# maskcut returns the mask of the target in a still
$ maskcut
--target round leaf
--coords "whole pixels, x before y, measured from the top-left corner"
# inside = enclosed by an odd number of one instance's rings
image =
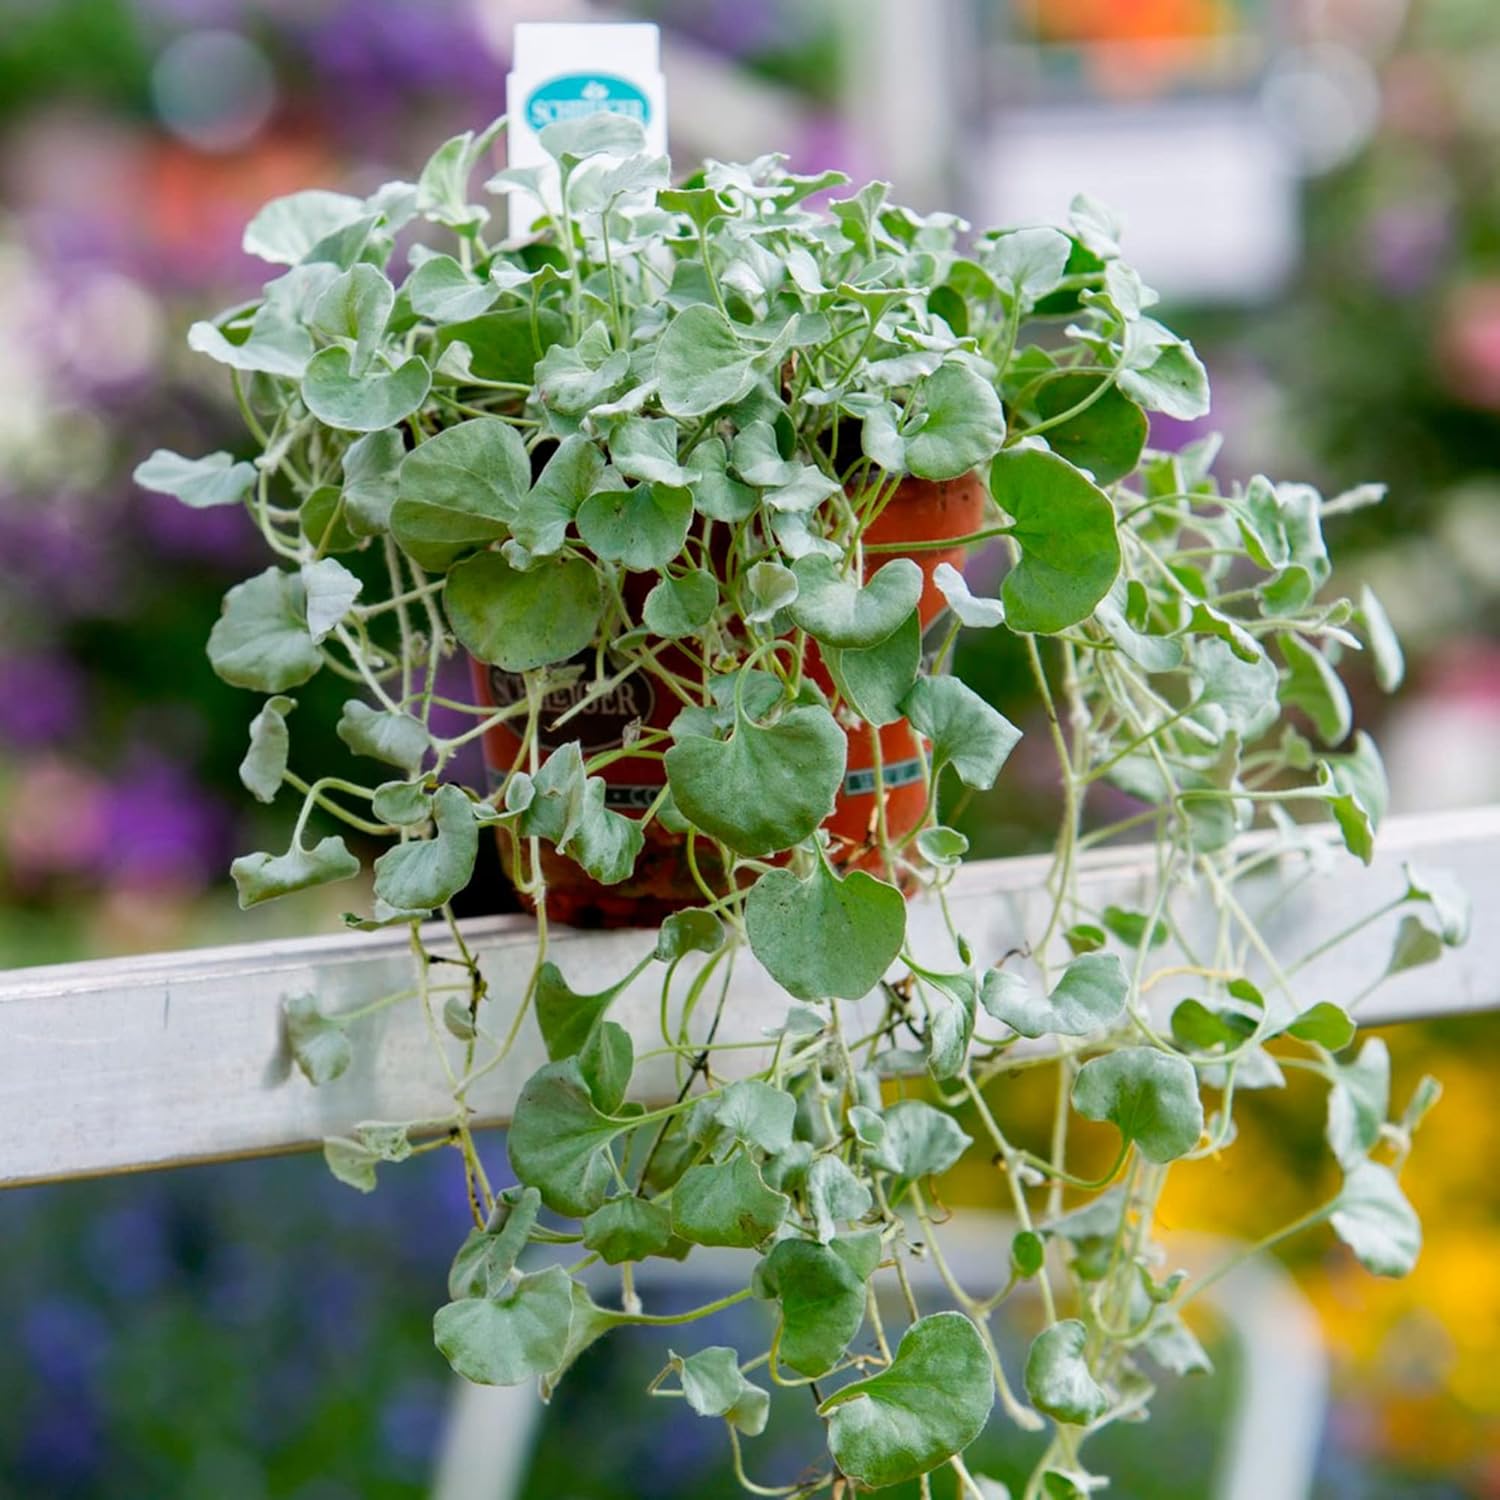
[[[1078,1319],[1066,1319],[1048,1328],[1035,1338],[1028,1353],[1024,1376],[1026,1391],[1036,1407],[1059,1422],[1082,1426],[1092,1423],[1108,1409],[1108,1396],[1091,1375],[1085,1355],[1088,1335],[1086,1326]]]
[[[567,1342],[572,1311],[571,1279],[561,1267],[554,1266],[519,1280],[513,1288],[498,1298],[470,1298],[446,1304],[434,1318],[434,1342],[456,1372],[473,1383],[513,1387],[544,1374],[556,1366]]]
[[[732,737],[723,742],[696,735],[686,738],[666,752],[665,763],[672,796],[680,813],[701,830],[744,855],[761,856],[787,849],[812,833],[831,812],[843,777],[848,741],[826,708],[806,706],[793,709],[771,726],[758,725],[740,713]]]
[[[1009,627],[1020,633],[1056,633],[1084,620],[1109,591],[1119,570],[1121,559],[1113,509],[1107,496],[1063,458],[1040,450],[1015,448],[996,455],[990,470],[991,492],[998,504],[1015,519],[1011,534],[1020,549],[1020,558],[1003,580],[1002,598]]]
[[[444,591],[444,606],[457,639],[477,659],[515,673],[566,660],[591,643],[603,610],[599,582],[590,564],[579,558],[547,560],[523,574],[495,553],[484,553],[457,565],[448,576]]]
[[[988,1356],[973,1323],[959,1312],[943,1312],[918,1320],[905,1331],[891,1366],[871,1378],[842,1387],[819,1410],[829,1416],[829,1448],[842,1473],[875,1490],[930,1472],[969,1445],[985,1427],[993,1402],[993,1378]]]
[[[922,571],[910,558],[896,558],[887,563],[863,586],[854,578],[842,573],[836,563],[818,553],[799,558],[792,567],[798,584],[797,598],[790,604],[790,614],[795,623],[823,644],[839,648],[864,648],[876,645],[892,634],[915,609],[922,592]]]
[[[1074,1081],[1072,1104],[1087,1119],[1113,1122],[1127,1142],[1134,1142],[1149,1160],[1163,1164],[1185,1154],[1197,1144],[1203,1130],[1203,1114],[1195,1070],[1184,1058],[1149,1047],[1132,1047],[1100,1056],[1085,1063]]]
[[[805,881],[784,868],[765,872],[752,888],[746,902],[746,927],[752,951],[782,987],[801,1000],[860,999],[876,985],[899,953],[906,931],[906,901],[895,887],[859,870],[839,879],[822,858]]]
[[[302,378],[302,397],[309,411],[329,428],[357,432],[371,432],[401,423],[421,406],[430,389],[431,373],[423,358],[413,355],[392,371],[355,376],[348,349],[330,346],[315,355],[308,363]]]
[[[223,600],[221,616],[211,630],[206,651],[216,674],[229,684],[275,695],[307,681],[320,669],[322,657],[307,627],[302,579],[273,566],[228,590]]]
[[[482,417],[460,423],[423,441],[402,459],[398,481],[398,497],[390,513],[390,528],[403,549],[422,567],[440,572],[466,551],[504,536],[530,486],[530,464],[522,439],[514,428],[498,418]]]
[[[749,390],[753,377],[750,354],[740,342],[728,320],[716,308],[696,303],[677,314],[658,340],[655,370],[663,409],[674,418],[698,418],[740,399]]]
[[[992,386],[965,365],[945,363],[917,386],[916,399],[926,417],[918,428],[905,433],[906,466],[912,474],[927,480],[954,480],[996,456],[1005,440],[1006,426],[1002,405]]]

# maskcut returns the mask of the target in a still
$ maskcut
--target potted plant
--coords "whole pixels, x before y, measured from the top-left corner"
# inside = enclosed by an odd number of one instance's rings
[[[324,817],[391,842],[374,863],[374,923],[411,926],[418,1003],[441,1015],[456,1101],[446,1121],[362,1126],[325,1149],[338,1176],[368,1190],[378,1163],[450,1144],[464,1161],[476,1226],[457,1253],[434,1333],[452,1367],[473,1381],[554,1384],[587,1345],[622,1324],[691,1322],[725,1303],[663,1316],[640,1306],[632,1265],[714,1244],[756,1251],[739,1299],[764,1298],[774,1331],[765,1353],[686,1345],[655,1384],[725,1424],[742,1478],[771,1400],[811,1400],[827,1425],[828,1455],[761,1493],[846,1495],[949,1469],[961,1494],[995,1494],[961,1457],[997,1404],[1020,1427],[1051,1432],[1026,1497],[1087,1494],[1089,1434],[1144,1411],[1154,1374],[1206,1363],[1182,1313],[1200,1285],[1160,1275],[1151,1218],[1169,1166],[1229,1144],[1235,1095],[1297,1066],[1326,1080],[1340,1192],[1265,1243],[1325,1221],[1379,1275],[1409,1268],[1420,1233],[1395,1177],[1434,1085],[1392,1117],[1386,1051],[1328,996],[1311,1003],[1236,896],[1245,878],[1309,842],[1294,812],[1331,817],[1352,856],[1368,861],[1386,795],[1375,745],[1353,729],[1339,661],[1363,649],[1386,688],[1400,681],[1401,651],[1374,596],[1331,601],[1321,519],[1367,501],[1261,479],[1221,490],[1208,442],[1171,454],[1147,449],[1147,412],[1203,415],[1209,387],[1191,347],[1148,314],[1155,297],[1121,258],[1111,216],[1079,198],[1067,227],[988,233],[893,206],[879,183],[810,209],[841,177],[798,177],[778,157],[707,167],[677,187],[630,123],[605,115],[549,127],[558,206],[501,243],[469,185],[496,129],[444,143],[419,178],[361,199],[315,191],[272,202],[248,226],[246,248],[282,268],[256,301],[190,331],[191,345],[227,365],[257,458],[151,456],[137,477],[194,505],[247,504],[277,561],[230,591],[207,648],[219,675],[261,695],[241,775],[253,796],[301,798],[290,848],[235,861],[243,905],[358,874],[360,862]],[[976,954],[959,931],[942,962],[908,951],[906,890],[941,903],[967,844],[942,818],[949,784],[991,786],[1019,732],[944,666],[960,627],[1010,632],[1024,651],[1063,793],[1047,916],[1013,954]],[[449,912],[489,828],[537,917],[535,960],[516,1013],[501,1015],[456,926],[457,981],[435,984],[419,922]],[[973,1142],[992,1154],[1016,1216],[991,1286],[920,1308],[903,1269],[912,1255],[942,1256],[932,1184]],[[506,1146],[518,1186],[495,1192],[470,1128],[465,1088],[506,1055],[534,1014],[551,1058],[518,1097]],[[659,923],[655,949],[604,991],[577,994],[547,955],[560,895],[566,915]],[[746,947],[790,997],[760,1047],[721,1051],[696,1002]],[[339,735],[378,770],[362,782],[292,765],[291,693],[321,671],[351,683]],[[1130,830],[1148,837],[1159,874],[1144,909],[1092,911],[1078,889],[1079,850]],[[680,1087],[666,1102],[632,1100],[633,1039],[609,1014],[620,993],[652,967]],[[1431,958],[1466,934],[1463,900],[1440,877],[1411,872],[1394,968]],[[285,1004],[292,1051],[314,1084],[348,1064],[352,1021],[305,995]],[[1045,1154],[1010,1138],[1001,1093],[1012,1072],[1044,1066],[1057,1072],[1057,1121]],[[439,664],[461,650],[477,664],[468,728],[444,738],[432,726]],[[987,1323],[1001,1298],[1034,1295],[1038,1330],[1022,1371],[1006,1370]],[[966,548],[995,538],[1008,555],[998,599],[971,594],[958,565]],[[1113,1125],[1119,1147],[1103,1176],[1082,1173],[1068,1131],[1075,1118]],[[417,243],[399,288],[387,269],[396,237],[413,225],[447,232],[447,251]],[[456,784],[452,756],[476,737],[488,744],[493,786]],[[1158,981],[1188,977],[1195,991],[1164,1018],[1146,1004]],[[576,1275],[597,1262],[619,1268],[619,1296],[595,1300]],[[1208,950],[1183,937],[1189,902],[1218,914]],[[546,196],[535,174],[502,170],[486,190]],[[1233,840],[1254,824],[1271,834],[1246,857]],[[652,851],[671,877],[635,875]]]

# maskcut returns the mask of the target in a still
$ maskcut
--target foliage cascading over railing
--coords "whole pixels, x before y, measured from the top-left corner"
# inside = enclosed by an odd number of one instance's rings
[[[982,234],[892,205],[881,183],[810,210],[843,177],[790,174],[779,157],[708,166],[677,188],[630,123],[605,114],[543,132],[561,178],[560,208],[498,244],[469,184],[499,127],[446,142],[414,184],[390,183],[367,199],[312,191],[271,202],[247,228],[246,249],[282,268],[256,301],[192,328],[189,344],[227,366],[257,457],[152,455],[137,478],[194,506],[247,505],[276,563],[229,591],[207,647],[220,676],[260,695],[241,776],[257,799],[301,798],[289,847],[234,862],[244,906],[359,874],[360,862],[326,818],[385,840],[366,924],[411,926],[413,987],[378,1003],[423,1006],[454,1096],[448,1119],[365,1125],[325,1146],[336,1175],[368,1191],[379,1163],[453,1147],[467,1176],[476,1227],[456,1254],[435,1340],[455,1369],[476,1382],[556,1384],[584,1347],[624,1324],[687,1323],[745,1297],[765,1300],[775,1328],[766,1351],[705,1347],[674,1357],[652,1388],[722,1420],[747,1489],[790,1496],[880,1488],[951,1465],[960,1495],[997,1494],[961,1457],[999,1404],[1007,1421],[1052,1433],[1025,1497],[1087,1494],[1086,1438],[1147,1406],[1154,1376],[1207,1365],[1182,1311],[1203,1284],[1160,1275],[1151,1222],[1169,1167],[1230,1145],[1235,1094],[1301,1068],[1329,1086],[1328,1143],[1344,1175],[1338,1195],[1264,1243],[1325,1221],[1377,1275],[1409,1270],[1421,1235],[1396,1177],[1435,1084],[1393,1116],[1384,1044],[1354,1045],[1353,998],[1301,994],[1302,954],[1273,952],[1235,892],[1297,837],[1295,815],[1334,818],[1350,854],[1368,861],[1386,790],[1375,745],[1353,729],[1340,660],[1364,650],[1387,690],[1401,680],[1401,650],[1374,595],[1328,600],[1323,522],[1380,497],[1373,487],[1326,501],[1305,484],[1218,485],[1210,440],[1171,454],[1147,449],[1147,411],[1191,420],[1208,411],[1207,377],[1192,348],[1149,315],[1155,296],[1122,260],[1111,215],[1080,197],[1067,226]],[[1019,732],[945,667],[960,627],[1013,632],[1024,649],[1062,784],[1049,917],[1000,965],[979,965],[960,931],[941,966],[907,951],[904,887],[941,903],[967,843],[940,819],[948,784],[991,787]],[[629,876],[651,823],[678,834],[701,900],[665,919],[650,957],[603,992],[581,995],[549,960],[544,850],[564,854],[606,886]],[[923,655],[916,546],[867,539],[904,477],[952,481],[975,470],[987,484],[989,521],[963,541],[1001,539],[1009,561],[998,599],[972,595],[955,568],[937,570],[947,608]],[[875,818],[869,868],[849,870],[822,829],[844,778],[848,728],[905,721],[922,735],[926,813],[900,835]],[[490,992],[449,911],[493,829],[537,918],[534,966],[504,992]],[[975,1142],[996,1161],[1018,1224],[987,1288],[962,1288],[946,1270],[934,1181]],[[619,749],[542,748],[544,701],[563,686],[584,710],[638,673],[682,704],[668,729],[634,724]],[[470,1130],[467,1091],[506,1055],[533,1015],[552,1058],[522,1089],[507,1146],[519,1187],[496,1193]],[[640,1306],[631,1267],[701,1244],[757,1251],[747,1287],[711,1307],[664,1317]],[[1132,828],[1155,842],[1159,875],[1145,910],[1087,909],[1073,879],[1079,849]],[[295,751],[294,691],[321,672],[350,683],[339,735],[378,770],[362,784],[309,766]],[[676,1101],[650,1110],[631,1100],[633,1045],[609,1006],[648,969],[660,987],[661,1045],[679,1071]],[[793,998],[761,1043],[735,1045],[732,1082],[713,1025],[746,946]],[[1465,904],[1440,876],[1411,871],[1392,971],[1431,959],[1466,935]],[[315,1085],[338,1076],[359,1044],[358,1016],[298,994],[284,1003],[296,1061]],[[774,1482],[753,1458],[773,1392],[825,1419],[829,1456]],[[1036,1067],[1056,1073],[1056,1116],[1047,1153],[1022,1149],[1004,1126],[1007,1079]],[[502,707],[445,699],[437,672],[457,648],[520,677],[525,690]],[[451,779],[454,753],[503,722],[521,745],[514,767],[489,794]],[[598,772],[624,754],[665,762],[665,783],[641,817],[612,809]],[[988,1320],[1019,1289],[1032,1288],[1039,1325],[1022,1370],[1006,1370]],[[1114,1125],[1118,1159],[1093,1181],[1069,1166],[1072,1118]],[[915,1253],[932,1256],[950,1295],[943,1309],[919,1306],[905,1270]],[[1195,948],[1179,927],[1184,892],[1218,913],[1211,943]],[[1186,974],[1200,993],[1154,1024],[1149,991]],[[447,914],[460,958],[435,964],[417,923]],[[619,1268],[620,1297],[595,1301],[576,1274],[597,1261]],[[545,193],[535,174],[515,168],[486,183],[489,194]],[[1102,825],[1089,803],[1106,786],[1139,809]],[[388,271],[398,234],[423,229],[399,288]],[[1231,841],[1256,823],[1285,834],[1246,858]],[[845,1004],[874,993],[879,1020],[854,1034]],[[465,714],[468,728],[440,735],[434,707]]]

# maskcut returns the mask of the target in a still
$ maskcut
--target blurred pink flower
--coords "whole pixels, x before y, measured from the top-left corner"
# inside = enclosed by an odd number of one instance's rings
[[[47,756],[24,764],[16,777],[0,793],[5,808],[0,830],[4,852],[18,880],[24,883],[60,875],[83,875],[98,869],[107,841],[107,816],[104,783],[89,770],[60,757]]]
[[[1438,336],[1438,356],[1446,382],[1459,398],[1475,406],[1500,409],[1500,280],[1473,281],[1456,289],[1448,298]]]

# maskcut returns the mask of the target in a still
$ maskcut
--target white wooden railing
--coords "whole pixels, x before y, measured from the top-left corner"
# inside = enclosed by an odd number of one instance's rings
[[[333,1011],[349,1011],[410,986],[411,955],[405,931],[314,937],[10,971],[0,975],[0,1187],[309,1148],[361,1121],[444,1118],[453,1108],[428,1022],[417,1004],[393,1006],[364,1018],[354,1032],[355,1060],[344,1077],[315,1091],[292,1065],[281,1018],[284,996],[312,991]],[[1500,807],[1387,822],[1373,868],[1365,872],[1335,845],[1331,830],[1310,829],[1301,849],[1269,862],[1241,896],[1277,950],[1295,958],[1403,891],[1406,863],[1450,873],[1469,891],[1474,907],[1470,941],[1435,964],[1395,975],[1358,1004],[1363,1026],[1500,1008]],[[1323,1360],[1290,1281],[1270,1264],[1217,1287],[1219,1308],[1237,1329],[1246,1358],[1245,1385],[1219,1490],[1221,1500],[1305,1494],[1320,1425]],[[470,1388],[460,1391],[434,1490],[437,1500],[503,1500],[517,1492],[536,1406],[531,1393]],[[1045,921],[1047,859],[1025,858],[970,864],[950,887],[950,909],[981,962],[992,962]],[[1302,996],[1348,1004],[1384,972],[1400,913],[1393,912],[1307,965],[1297,977]],[[480,960],[502,1023],[512,1014],[533,953],[534,927],[528,918],[502,917],[466,922],[465,938]],[[577,991],[603,988],[651,946],[649,931],[582,932],[556,931],[549,951]],[[1089,906],[1139,906],[1154,874],[1143,849],[1125,847],[1090,853],[1081,864],[1081,896]],[[787,996],[748,958],[736,972],[717,1039],[755,1040],[782,1014]],[[484,1124],[503,1124],[521,1084],[545,1059],[540,1035],[529,1022],[509,1058],[475,1085],[469,1099]],[[657,1033],[656,986],[649,971],[610,1011],[647,1048]],[[908,943],[915,955],[944,953],[948,943],[936,908],[920,901],[911,908]],[[670,1063],[638,1070],[636,1082],[648,1094],[671,1091]],[[1289,1368],[1284,1352],[1259,1346],[1295,1335],[1297,1358]],[[1178,997],[1163,983],[1152,994],[1153,1006],[1168,1010]],[[435,928],[427,942],[440,953],[452,940]],[[990,1230],[976,1223],[971,1239],[993,1243]]]

